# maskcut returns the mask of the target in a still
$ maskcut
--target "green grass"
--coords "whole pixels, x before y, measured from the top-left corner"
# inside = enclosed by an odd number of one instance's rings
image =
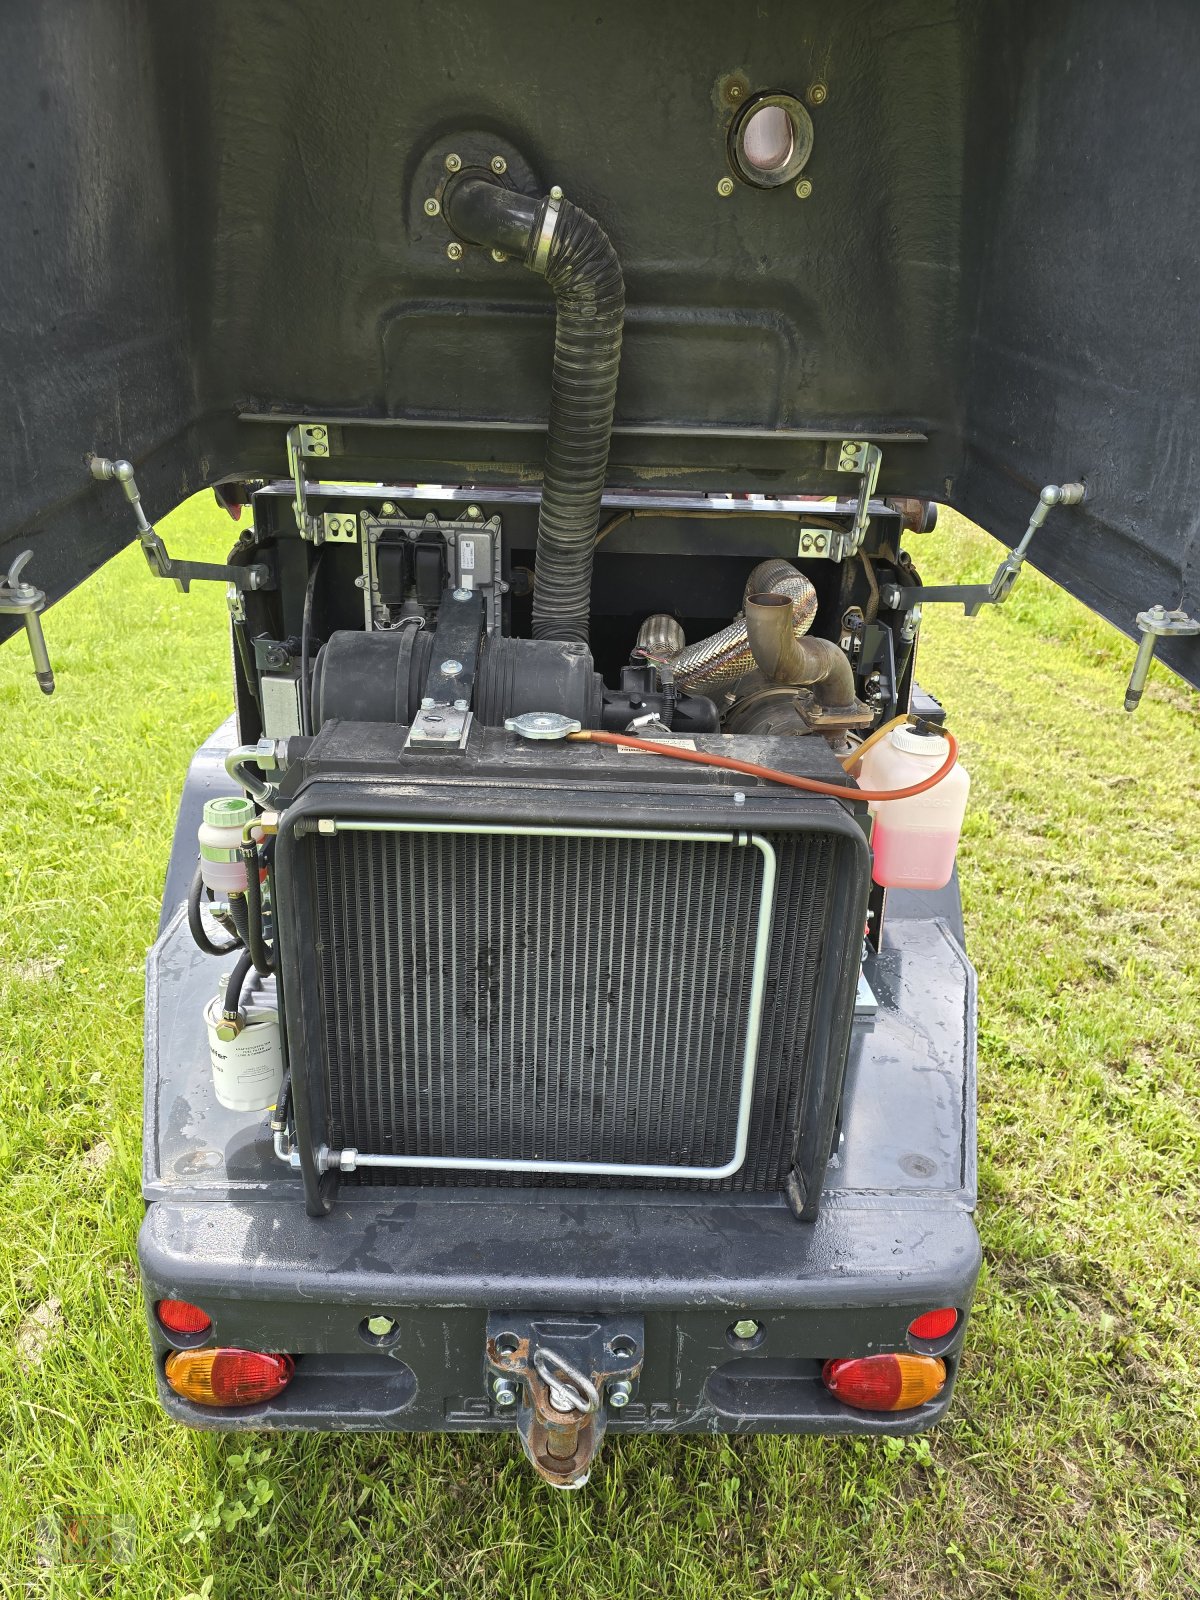
[[[0,651],[4,848],[0,882],[0,1415],[7,1439],[0,1468],[0,1593],[153,1597],[307,1595],[927,1597],[1196,1594],[1200,1438],[1200,973],[1196,957],[1200,856],[1193,844],[1200,699],[1157,669],[1135,719],[1120,709],[1133,647],[1031,573],[1003,609],[968,622],[950,608],[930,608],[920,675],[950,705],[974,784],[962,860],[969,942],[981,976],[980,1220],[987,1261],[951,1420],[931,1437],[905,1443],[792,1439],[609,1440],[588,1490],[571,1498],[541,1488],[509,1440],[393,1436],[225,1439],[175,1428],[157,1409],[133,1263],[139,1217],[142,970],[186,761],[227,708],[228,652],[218,587],[179,596],[128,551],[46,620],[59,693],[43,703],[19,640]],[[31,1530],[39,1513],[117,1513],[137,1519],[132,1566],[37,1568]],[[914,544],[927,578],[990,577],[997,547],[961,521],[945,516],[937,534]],[[231,530],[222,513],[197,500],[166,525],[171,547],[216,557]]]

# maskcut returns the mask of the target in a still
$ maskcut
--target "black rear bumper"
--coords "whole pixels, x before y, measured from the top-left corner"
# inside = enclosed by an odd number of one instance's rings
[[[294,1381],[275,1403],[228,1413],[207,1412],[171,1394],[159,1376],[163,1404],[179,1420],[208,1428],[483,1429],[512,1425],[488,1397],[483,1373],[484,1327],[488,1310],[534,1309],[557,1313],[639,1312],[645,1319],[646,1365],[632,1403],[610,1425],[620,1430],[826,1432],[915,1430],[936,1421],[949,1403],[963,1322],[944,1351],[952,1378],[937,1401],[902,1416],[855,1413],[831,1398],[819,1380],[824,1358],[906,1348],[906,1328],[915,1315],[937,1305],[970,1306],[979,1264],[979,1243],[970,1215],[914,1200],[855,1204],[830,1198],[815,1225],[798,1223],[785,1204],[698,1197],[630,1199],[606,1193],[577,1198],[467,1194],[400,1200],[372,1191],[318,1220],[268,1201],[151,1206],[138,1245],[149,1302],[167,1294],[199,1303],[212,1315],[217,1343],[301,1352]],[[382,1349],[365,1330],[366,1319],[383,1314],[398,1325],[394,1341]],[[734,1338],[731,1324],[746,1316],[761,1322],[764,1337],[752,1350]],[[171,1347],[151,1317],[158,1357]]]

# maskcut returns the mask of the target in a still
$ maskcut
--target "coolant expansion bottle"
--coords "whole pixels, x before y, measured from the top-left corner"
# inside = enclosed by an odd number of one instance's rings
[[[873,802],[869,808],[872,819],[873,881],[886,888],[937,889],[946,885],[952,875],[970,784],[968,772],[957,762],[943,780],[921,794],[901,800]],[[939,735],[919,733],[911,727],[898,728],[864,755],[856,777],[862,788],[875,791],[905,788],[933,774],[944,762],[950,750],[947,740]]]
[[[206,886],[218,895],[227,895],[232,891],[246,891],[246,869],[240,854],[244,827],[255,820],[257,813],[252,801],[242,796],[212,798],[204,803],[203,818],[198,834],[202,878]]]

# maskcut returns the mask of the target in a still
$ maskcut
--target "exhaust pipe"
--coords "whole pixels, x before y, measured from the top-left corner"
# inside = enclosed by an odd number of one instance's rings
[[[642,651],[648,658],[670,668],[676,685],[687,692],[699,688],[703,692],[722,683],[735,684],[753,670],[755,662],[748,639],[746,618],[742,615],[716,633],[669,656],[661,656],[648,649]],[[816,591],[810,581],[787,561],[777,557],[761,562],[751,573],[744,592],[743,605],[752,594],[764,592],[787,597],[792,604],[792,631],[798,636],[805,634],[815,618],[817,607]]]
[[[451,229],[467,242],[519,257],[527,269],[544,277],[555,296],[557,313],[548,436],[537,536],[532,632],[535,638],[587,642],[593,553],[611,437],[623,329],[624,287],[621,266],[610,240],[596,221],[555,191],[538,201],[477,174],[465,174],[447,188],[442,207]]]
[[[871,720],[871,710],[856,699],[854,674],[850,661],[839,645],[825,638],[794,635],[790,597],[779,593],[759,593],[748,597],[743,611],[749,647],[759,669],[769,681],[808,689],[806,720],[814,726],[845,728]]]

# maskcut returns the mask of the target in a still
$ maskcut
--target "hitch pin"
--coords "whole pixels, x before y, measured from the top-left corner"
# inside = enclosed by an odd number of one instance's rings
[[[22,617],[38,683],[43,693],[49,695],[54,692],[55,682],[39,614],[45,606],[46,596],[44,592],[23,580],[21,572],[34,553],[27,549],[15,557],[5,578],[0,581],[0,614],[14,614]]]

